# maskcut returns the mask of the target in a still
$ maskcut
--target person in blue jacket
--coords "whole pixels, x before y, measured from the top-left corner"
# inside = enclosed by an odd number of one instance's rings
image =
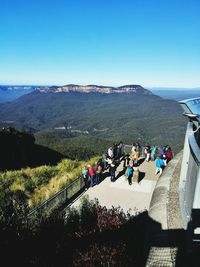
[[[127,172],[127,176],[129,185],[133,184],[132,183],[133,169],[134,168],[130,165],[128,165]]]
[[[165,166],[166,165],[164,160],[160,157],[157,157],[155,162],[156,166],[156,168],[155,175],[159,173],[160,174],[162,174],[163,169]]]

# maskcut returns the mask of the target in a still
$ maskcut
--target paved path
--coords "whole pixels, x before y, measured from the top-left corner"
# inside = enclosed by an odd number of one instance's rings
[[[139,211],[148,210],[154,188],[156,183],[159,176],[154,174],[155,170],[155,162],[148,162],[144,161],[139,167],[139,178],[138,176],[138,172],[134,170],[133,181],[132,185],[129,185],[127,179],[125,175],[121,175],[115,182],[110,182],[110,177],[106,177],[100,184],[90,188],[81,195],[75,202],[71,204],[71,207],[75,207],[79,206],[83,197],[88,196],[89,200],[93,200],[97,198],[100,204],[108,208],[115,207],[121,207],[125,212],[129,211],[131,214],[135,214]],[[116,175],[122,171],[122,162],[117,169]]]

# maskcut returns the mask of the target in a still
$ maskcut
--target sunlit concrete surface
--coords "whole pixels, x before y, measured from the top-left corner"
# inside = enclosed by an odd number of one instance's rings
[[[78,207],[82,201],[83,197],[87,196],[90,200],[94,200],[96,197],[102,206],[106,206],[107,208],[118,207],[122,208],[125,212],[129,212],[132,214],[136,214],[136,213],[144,210],[148,210],[154,188],[158,179],[159,175],[155,175],[155,161],[149,162],[144,161],[139,167],[139,171],[140,175],[138,177],[138,172],[135,168],[131,185],[129,185],[127,179],[125,175],[120,176],[115,182],[111,182],[109,176],[104,179],[100,184],[90,188],[86,191],[76,200],[71,205],[71,207]],[[117,167],[116,175],[122,171],[122,163]]]

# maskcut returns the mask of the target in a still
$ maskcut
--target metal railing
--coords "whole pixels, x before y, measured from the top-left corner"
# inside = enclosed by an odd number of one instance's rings
[[[39,214],[45,213],[49,213],[52,211],[56,208],[68,203],[70,204],[70,200],[84,188],[85,186],[84,182],[82,177],[79,177],[74,181],[70,184],[56,193],[51,197],[35,207],[31,209],[28,216],[33,216]],[[128,144],[124,145],[124,153],[127,154],[131,154],[131,151],[132,145],[126,145]],[[144,147],[141,147],[140,151],[140,156],[144,158]]]
[[[85,187],[85,185],[82,177],[80,177],[78,178],[70,184],[56,193],[54,195],[37,206],[35,208],[31,209],[28,216],[32,216],[43,213],[49,213],[56,208],[61,206],[65,204],[70,201],[73,197]]]
[[[184,229],[187,229],[192,235],[192,240],[200,241],[200,149],[198,143],[199,140],[197,139],[199,130],[196,127],[194,123],[190,121],[187,126],[184,147],[183,157],[180,176],[179,192],[180,200],[180,205],[182,217],[183,225]]]

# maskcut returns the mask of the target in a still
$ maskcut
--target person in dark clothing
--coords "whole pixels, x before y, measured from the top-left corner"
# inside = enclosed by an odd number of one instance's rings
[[[117,157],[117,144],[115,144],[117,143],[113,144],[113,149],[114,159],[118,158]]]
[[[117,144],[116,154],[116,158],[119,159],[121,156],[121,149],[120,144],[121,143]]]
[[[114,161],[112,161],[112,163],[110,165],[110,170],[111,182],[114,182],[115,180],[115,175],[116,167]]]
[[[96,174],[96,183],[99,184],[100,183],[103,170],[101,163],[99,163],[97,167]]]
[[[108,154],[106,153],[104,155],[103,153],[102,162],[103,171],[105,171],[107,169],[108,165],[107,158],[108,160]]]
[[[130,155],[128,154],[126,154],[123,159],[123,169],[125,170],[129,164],[130,160]]]

